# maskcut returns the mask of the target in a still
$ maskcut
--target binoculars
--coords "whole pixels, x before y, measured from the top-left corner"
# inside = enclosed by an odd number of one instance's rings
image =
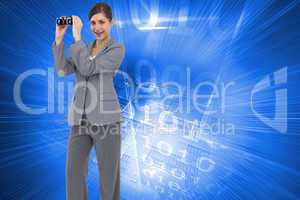
[[[62,16],[56,19],[56,21],[57,25],[61,26],[62,25],[72,25],[73,23],[72,16]]]

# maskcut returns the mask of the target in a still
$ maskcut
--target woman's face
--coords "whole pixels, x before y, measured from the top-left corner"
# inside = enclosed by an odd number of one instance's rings
[[[93,15],[91,19],[90,20],[91,26],[91,30],[94,34],[97,40],[103,40],[109,37],[110,32],[112,24],[112,23],[103,13],[100,13]]]

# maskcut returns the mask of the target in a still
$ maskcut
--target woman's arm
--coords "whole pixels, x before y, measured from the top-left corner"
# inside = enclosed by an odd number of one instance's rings
[[[74,73],[75,69],[75,65],[71,59],[69,59],[65,58],[64,53],[64,44],[65,43],[61,42],[57,45],[56,46],[56,42],[53,42],[52,46],[53,56],[54,54],[55,65],[57,72],[59,76],[64,76],[69,74]]]
[[[100,73],[105,72],[115,72],[119,67],[124,57],[125,51],[124,52],[124,47],[120,44],[116,44],[110,47],[103,53],[101,53],[94,58],[95,59],[90,59],[90,54],[88,46],[82,41],[80,40],[71,45],[71,53],[73,61],[76,66],[76,70],[82,75],[87,77],[90,76]]]
[[[58,25],[56,24],[55,38],[55,42],[53,42],[52,47],[52,49],[54,57],[56,70],[59,76],[64,76],[73,73],[75,70],[75,66],[71,59],[66,59],[64,55],[64,46],[63,42],[64,34],[65,34],[68,27],[67,25]]]

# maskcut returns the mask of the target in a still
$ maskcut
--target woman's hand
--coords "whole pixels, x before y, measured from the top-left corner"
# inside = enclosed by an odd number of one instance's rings
[[[66,25],[58,25],[56,24],[55,40],[57,46],[58,45],[59,45],[63,39],[64,37],[64,35],[66,31],[68,26]]]
[[[80,41],[81,39],[81,32],[83,24],[82,23],[81,19],[77,16],[72,16],[73,24],[73,30],[72,28],[73,35],[75,42]]]

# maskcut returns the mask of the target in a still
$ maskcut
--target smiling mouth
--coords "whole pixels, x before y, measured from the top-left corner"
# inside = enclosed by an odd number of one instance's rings
[[[96,32],[94,33],[98,36],[101,36],[104,32],[105,31],[101,32]]]

